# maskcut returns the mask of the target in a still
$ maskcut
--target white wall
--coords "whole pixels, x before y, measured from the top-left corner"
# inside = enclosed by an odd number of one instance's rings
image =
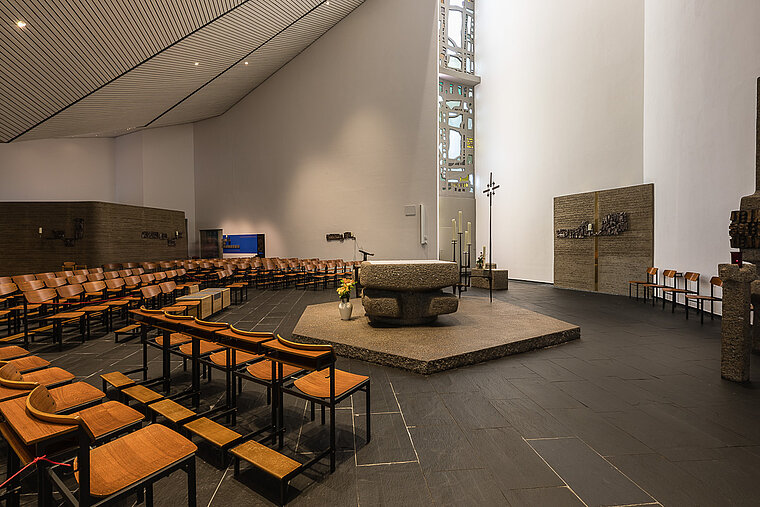
[[[511,277],[552,282],[553,272],[553,243],[552,200],[553,196],[642,183],[643,81],[643,0],[579,0],[560,2],[552,0],[477,1],[477,71],[483,81],[476,89],[476,166],[477,226],[479,231],[488,231],[488,200],[481,194],[490,170],[500,187],[494,201],[494,259],[500,267],[509,268]],[[486,232],[478,235],[478,250],[489,241]]]
[[[717,273],[717,264],[730,261],[728,227],[730,210],[738,209],[740,197],[754,192],[755,146],[756,80],[760,73],[760,3],[755,0],[671,0],[667,2],[647,0],[646,5],[645,30],[644,180],[655,183],[655,263],[661,268],[701,272],[704,283]]]
[[[108,138],[89,138],[87,139],[56,139],[14,142],[0,145],[0,200],[17,201],[79,201],[85,200],[114,202],[114,151],[113,140]]]
[[[368,0],[227,113],[195,125],[196,208],[198,228],[223,228],[226,234],[259,233],[267,234],[267,255],[354,259],[361,258],[354,248],[358,245],[377,253],[377,258],[436,258],[436,141],[437,137],[436,0]],[[423,248],[419,242],[418,217],[404,217],[404,205],[426,204],[429,244]],[[358,242],[326,242],[324,234],[351,231],[358,237]]]

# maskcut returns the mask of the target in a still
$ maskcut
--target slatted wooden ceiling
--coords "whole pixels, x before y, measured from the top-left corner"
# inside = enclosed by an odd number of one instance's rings
[[[221,114],[361,4],[363,0],[288,0],[113,0],[87,1],[0,0],[0,141],[83,135],[117,135],[148,126],[159,126],[190,122]],[[18,28],[17,21],[25,21],[26,27]]]

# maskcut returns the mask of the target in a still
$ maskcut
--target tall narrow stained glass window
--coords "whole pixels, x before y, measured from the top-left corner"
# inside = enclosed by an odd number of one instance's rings
[[[475,29],[474,16],[474,0],[440,0],[439,33],[440,67],[471,74],[475,73],[474,50],[474,33]]]
[[[472,195],[474,182],[474,114],[473,105],[474,93],[473,87],[439,79],[439,186],[442,194],[454,193],[461,195],[465,193]]]

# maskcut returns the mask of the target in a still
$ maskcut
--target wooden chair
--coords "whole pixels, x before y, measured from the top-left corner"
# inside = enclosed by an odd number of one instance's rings
[[[85,277],[91,272],[87,269],[75,269],[74,271],[74,275],[82,276],[86,276]]]
[[[697,305],[697,309],[700,314],[700,318],[702,325],[704,320],[704,303],[709,300],[710,304],[710,313],[711,321],[714,317],[714,303],[716,302],[723,301],[721,297],[716,296],[714,292],[716,288],[722,288],[723,281],[718,277],[712,277],[710,280],[710,295],[688,294],[685,295],[686,317],[688,320],[689,310],[689,305],[690,301],[695,301]]]
[[[632,286],[636,286],[636,299],[639,300],[639,286],[647,284],[657,284],[658,280],[657,279],[658,268],[654,267],[648,267],[646,271],[646,281],[639,280],[635,280],[629,281],[629,299],[632,295]]]
[[[143,286],[153,284],[155,280],[155,276],[151,273],[147,273],[140,275],[140,279]]]
[[[654,306],[656,297],[657,297],[656,291],[665,288],[670,288],[675,286],[675,277],[677,273],[676,270],[665,270],[662,272],[663,280],[662,284],[656,282],[654,283],[649,283],[641,284],[645,291],[645,300],[651,292],[652,304]],[[672,285],[667,285],[666,280],[667,279],[671,280]]]
[[[40,273],[35,275],[36,279],[39,280],[45,280],[56,277],[55,273],[51,272],[47,272],[45,273]]]
[[[28,395],[32,390],[39,385],[43,385],[50,388],[70,383],[75,377],[69,372],[57,367],[45,368],[23,374],[11,363],[6,363],[0,369],[0,401],[4,401]]]
[[[67,278],[68,283],[72,285],[76,284],[80,284],[80,285],[88,281],[87,276],[86,274],[76,274],[72,276]]]
[[[107,271],[103,274],[105,280],[109,280],[114,279],[121,278],[118,271]]]
[[[13,276],[12,279],[12,283],[14,283],[18,285],[22,284],[24,282],[28,282],[36,279],[35,275],[31,274],[26,274],[28,275],[21,275]]]
[[[59,278],[67,278],[74,275],[74,272],[72,271],[58,271],[60,272],[55,272],[56,277]]]
[[[104,271],[108,272],[111,271],[117,271],[121,269],[122,267],[123,266],[119,263],[107,263],[109,264],[104,264],[103,267]]]
[[[44,423],[66,425],[75,427],[79,444],[76,458],[72,460],[73,477],[80,487],[76,494],[65,484],[66,476],[62,474],[66,469],[60,466],[53,466],[49,473],[54,486],[68,502],[81,507],[111,503],[132,494],[145,492],[147,504],[153,504],[153,483],[177,470],[184,470],[188,477],[188,506],[196,506],[195,455],[197,448],[194,444],[179,434],[161,425],[151,425],[127,434],[90,450],[91,443],[96,441],[103,421],[112,427],[120,417],[114,416],[108,418],[107,414],[117,412],[121,415],[125,407],[117,402],[105,402],[94,414],[81,411],[77,414],[61,415],[56,413],[56,403],[43,385],[33,390],[26,401],[26,408],[30,416]]]
[[[684,281],[684,288],[678,288],[674,280],[674,287],[664,287],[661,289],[663,296],[663,310],[664,308],[668,293],[671,295],[672,305],[672,312],[674,312],[677,301],[677,296],[680,294],[699,293],[699,273],[688,272],[683,275]],[[691,289],[689,285],[690,281],[693,284]]]
[[[91,282],[100,281],[104,280],[105,276],[104,273],[100,272],[95,272],[97,273],[91,273],[87,275],[87,280]]]
[[[336,462],[335,406],[343,399],[360,390],[365,390],[367,407],[367,442],[370,441],[370,378],[334,369],[336,356],[330,345],[310,345],[291,342],[278,336],[276,340],[269,341],[262,345],[264,352],[272,361],[272,376],[274,380],[273,399],[273,420],[274,430],[273,437],[279,438],[279,448],[283,447],[283,392],[312,402],[312,419],[314,416],[313,403],[330,407],[330,442],[328,448],[303,464],[276,451],[254,440],[250,440],[231,448],[230,452],[235,459],[235,476],[239,475],[241,460],[245,461],[279,481],[280,485],[280,503],[285,504],[289,481],[325,457],[330,456],[330,471],[334,473]],[[283,381],[283,368],[285,364],[301,367],[314,372],[297,379],[287,385]]]
[[[125,278],[133,275],[132,270],[130,269],[121,269],[123,270],[119,270],[118,273],[121,278]]]
[[[76,268],[76,263],[67,261],[62,263],[62,270],[67,271],[71,271],[73,272]]]
[[[46,279],[45,281],[45,285],[47,288],[51,288],[55,289],[57,288],[68,284],[67,278],[59,277],[58,278],[54,278]]]

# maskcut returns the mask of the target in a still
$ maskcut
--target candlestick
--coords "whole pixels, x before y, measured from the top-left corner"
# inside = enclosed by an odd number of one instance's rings
[[[458,212],[458,233],[462,233],[463,231],[463,213],[460,209]]]
[[[465,233],[465,244],[467,245],[471,245],[471,235],[470,230],[466,230]]]
[[[452,219],[452,241],[456,241],[457,237],[456,220],[457,219]]]

